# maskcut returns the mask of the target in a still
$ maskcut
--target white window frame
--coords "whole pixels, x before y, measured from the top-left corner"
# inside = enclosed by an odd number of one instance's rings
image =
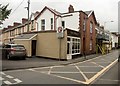
[[[45,19],[41,19],[41,30],[44,31],[45,29]],[[44,20],[44,25],[43,23]],[[44,26],[44,30],[43,28]]]
[[[93,24],[94,23],[90,22],[90,33],[93,33]]]
[[[67,38],[70,38],[71,47],[70,50],[71,50],[69,54],[73,55],[80,54],[81,47],[80,44],[81,46],[80,42],[80,38],[79,37],[75,37],[67,36]],[[72,47],[74,42],[75,43],[77,44],[77,49],[73,49]],[[73,39],[77,40],[78,41],[73,41]],[[78,51],[73,53],[74,52],[71,51]],[[68,40],[67,42],[69,42]]]
[[[87,30],[86,29],[86,20],[84,18],[83,27],[83,31]]]

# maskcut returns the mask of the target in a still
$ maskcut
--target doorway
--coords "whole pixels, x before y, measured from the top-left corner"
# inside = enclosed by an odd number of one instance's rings
[[[32,46],[31,52],[32,50],[31,54],[32,52],[32,56],[36,56],[36,45],[37,41],[36,40],[32,40],[32,44],[31,42]]]

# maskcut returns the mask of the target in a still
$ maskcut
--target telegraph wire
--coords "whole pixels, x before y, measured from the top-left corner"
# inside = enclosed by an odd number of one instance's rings
[[[10,16],[21,6],[19,5],[23,5],[21,4],[25,1],[24,0],[16,7],[16,9],[12,11],[14,12],[11,12]]]

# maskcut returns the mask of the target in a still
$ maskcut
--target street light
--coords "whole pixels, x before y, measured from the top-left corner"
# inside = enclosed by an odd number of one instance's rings
[[[104,29],[106,24],[106,23],[115,22],[113,21],[105,21],[104,24]]]

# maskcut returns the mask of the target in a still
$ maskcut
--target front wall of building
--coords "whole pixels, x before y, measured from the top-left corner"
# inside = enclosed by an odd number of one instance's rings
[[[25,47],[27,51],[27,55],[30,56],[31,56],[31,41],[29,40],[15,40],[15,44],[25,45],[23,46]]]
[[[54,15],[51,11],[50,12],[47,8],[40,16],[37,20],[38,26],[38,31],[41,31],[41,20],[44,19],[45,19],[45,30],[51,30],[51,18],[53,18],[53,23],[54,21]],[[53,31],[54,29],[54,24],[53,26]]]
[[[59,46],[60,42],[60,39],[57,38],[57,34],[54,30],[54,32],[52,31],[50,32],[48,32],[38,33],[37,40],[37,49],[36,54],[37,56],[50,57],[55,59],[59,59],[59,50],[60,44]],[[61,39],[61,59],[66,59],[67,55],[66,52],[67,54],[67,45],[66,47],[67,43],[66,30],[64,33],[64,37],[65,38]]]
[[[93,15],[91,15],[88,19],[87,24],[86,37],[86,53],[89,54],[97,52],[96,51],[96,38],[95,25],[95,21]],[[90,22],[94,23],[93,24],[93,27],[92,34],[90,34]],[[92,50],[90,50],[90,41],[92,37]]]

